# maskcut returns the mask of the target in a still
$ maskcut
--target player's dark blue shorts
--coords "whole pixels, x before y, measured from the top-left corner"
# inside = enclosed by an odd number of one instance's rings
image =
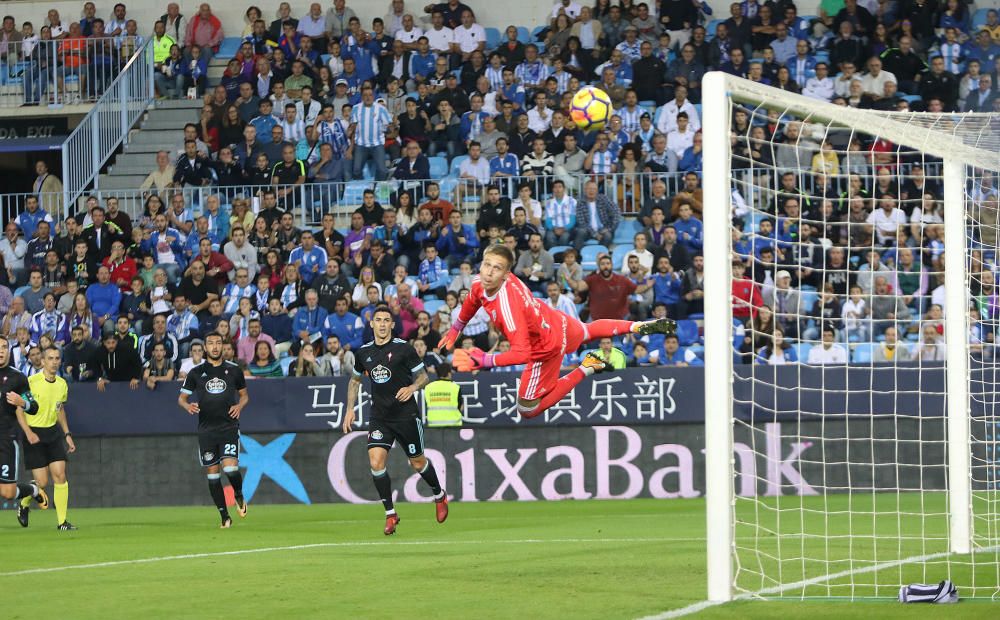
[[[391,449],[395,440],[405,452],[408,458],[414,458],[422,455],[424,451],[424,439],[423,426],[421,420],[415,417],[386,420],[382,419],[374,419],[369,422],[368,448],[377,447]]]
[[[17,482],[17,469],[19,453],[20,448],[17,440],[9,437],[0,437],[0,484],[8,484]]]
[[[239,454],[240,434],[238,428],[218,431],[199,431],[199,459],[202,466],[207,467],[219,464],[224,459],[237,459]]]

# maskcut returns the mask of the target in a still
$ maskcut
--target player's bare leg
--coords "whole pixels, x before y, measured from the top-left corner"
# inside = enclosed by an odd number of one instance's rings
[[[440,484],[436,471],[433,465],[424,455],[409,459],[410,465],[423,479],[430,487],[434,496],[437,523],[442,523],[448,518],[448,506],[447,493]]]
[[[386,518],[384,530],[384,535],[393,535],[400,520],[395,510],[392,497],[391,482],[386,466],[388,450],[381,447],[371,447],[368,451],[371,471],[375,487],[383,504]]]
[[[221,477],[221,466],[217,464],[206,467],[206,475],[211,496],[219,512],[221,519],[221,529],[229,529],[232,525],[232,520],[229,514],[224,491],[222,486]]]
[[[222,462],[222,470],[225,474],[234,492],[234,496],[238,515],[242,518],[245,518],[247,514],[247,505],[243,493],[243,480],[237,459],[224,459]]]

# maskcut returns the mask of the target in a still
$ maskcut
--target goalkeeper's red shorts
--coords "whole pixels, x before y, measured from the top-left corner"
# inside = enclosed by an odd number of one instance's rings
[[[560,327],[563,335],[561,347],[542,359],[529,362],[522,373],[518,393],[519,398],[525,400],[535,400],[540,399],[554,388],[559,378],[560,372],[565,354],[575,352],[585,342],[589,339],[586,325],[577,319],[563,315],[563,323]]]

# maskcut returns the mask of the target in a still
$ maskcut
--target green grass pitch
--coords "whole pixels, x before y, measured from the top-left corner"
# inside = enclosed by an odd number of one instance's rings
[[[704,501],[700,500],[616,501],[452,504],[448,523],[436,524],[432,505],[398,504],[402,522],[395,537],[383,537],[381,509],[375,505],[253,506],[247,519],[226,532],[218,529],[214,508],[205,507],[71,510],[70,518],[82,529],[69,533],[55,531],[54,511],[32,511],[32,527],[22,530],[11,511],[0,512],[0,591],[4,592],[1,618],[38,618],[55,614],[63,618],[200,618],[230,616],[245,618],[311,617],[334,618],[636,618],[678,609],[706,598]],[[1000,605],[978,600],[951,606],[902,606],[889,598],[875,601],[742,601],[701,611],[695,618],[993,618],[1000,617]]]

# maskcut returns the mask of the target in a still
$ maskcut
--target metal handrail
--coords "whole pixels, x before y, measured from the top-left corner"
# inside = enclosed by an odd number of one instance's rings
[[[139,50],[134,54],[96,102],[91,110],[62,145],[63,195],[59,211],[66,215],[66,209],[93,184],[95,190],[101,169],[119,147],[127,145],[129,132],[141,117],[154,97],[153,60],[153,47],[148,39]]]

